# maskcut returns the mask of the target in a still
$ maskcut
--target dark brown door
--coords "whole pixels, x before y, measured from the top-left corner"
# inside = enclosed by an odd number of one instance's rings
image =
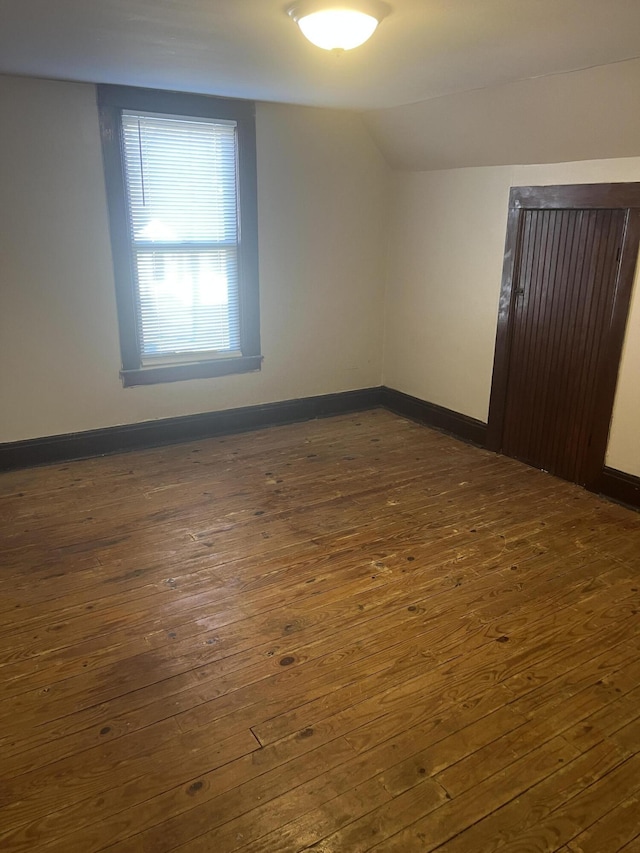
[[[629,256],[638,250],[638,217],[630,206],[589,206],[581,195],[570,205],[572,188],[525,188],[525,203],[511,209],[502,307],[507,309],[498,336],[489,429],[490,445],[510,456],[582,485],[596,486],[603,465],[634,264],[629,265]]]

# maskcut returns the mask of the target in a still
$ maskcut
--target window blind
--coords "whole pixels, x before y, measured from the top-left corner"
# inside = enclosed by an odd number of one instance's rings
[[[235,121],[160,116],[152,114],[124,111],[122,117],[123,145],[137,303],[136,308],[140,351],[143,364],[240,354],[240,335],[238,265],[237,137]]]

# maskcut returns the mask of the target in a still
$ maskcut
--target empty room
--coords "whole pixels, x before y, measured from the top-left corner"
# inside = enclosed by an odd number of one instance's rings
[[[0,850],[7,853],[640,853],[640,2],[626,0],[1,0],[0,13]]]

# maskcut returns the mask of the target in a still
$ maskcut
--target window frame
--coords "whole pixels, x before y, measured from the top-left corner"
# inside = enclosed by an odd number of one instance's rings
[[[97,94],[114,271],[122,367],[120,373],[124,387],[212,377],[261,370],[259,306],[255,103],[250,101],[105,84],[99,84]],[[197,118],[231,120],[237,124],[239,233],[238,253],[239,309],[241,355],[237,355],[143,366],[139,342],[136,305],[137,288],[129,208],[127,198],[122,132],[122,114],[124,110]]]

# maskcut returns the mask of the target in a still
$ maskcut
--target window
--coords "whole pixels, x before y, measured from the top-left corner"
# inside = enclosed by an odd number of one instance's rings
[[[123,384],[127,386],[244,372],[260,369],[255,132],[254,106],[251,102],[106,85],[98,87],[98,93],[120,332]]]

